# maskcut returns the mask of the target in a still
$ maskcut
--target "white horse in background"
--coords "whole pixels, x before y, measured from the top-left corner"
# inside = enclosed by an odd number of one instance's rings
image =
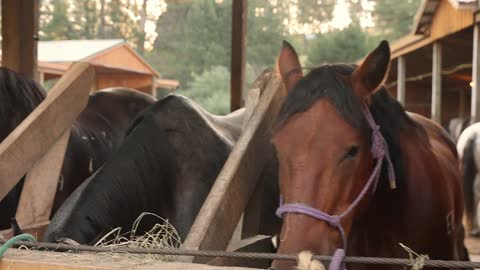
[[[480,123],[475,123],[466,128],[460,135],[457,142],[457,150],[459,155],[464,182],[464,199],[466,232],[472,236],[480,236],[480,231],[477,213],[478,213],[477,209],[480,201]]]
[[[457,117],[450,120],[447,127],[448,132],[454,141],[457,142],[460,136],[464,129],[468,126],[469,120],[468,118],[458,117]]]

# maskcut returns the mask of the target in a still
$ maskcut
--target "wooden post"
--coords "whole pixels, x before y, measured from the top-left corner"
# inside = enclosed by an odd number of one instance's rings
[[[247,0],[233,0],[232,9],[232,32],[231,55],[231,100],[230,102],[231,112],[241,108],[242,94],[242,90],[245,82],[246,72],[246,44],[247,22]]]
[[[45,80],[45,73],[43,72],[38,72],[38,82],[43,86],[44,86]]]
[[[152,86],[151,95],[155,98],[157,98],[157,87],[156,85],[157,79],[155,75],[152,75]]]
[[[186,249],[203,250],[225,250],[229,242],[252,193],[253,193],[265,165],[275,152],[270,150],[269,137],[268,135],[281,104],[282,100],[286,94],[281,79],[273,74],[254,111],[249,123],[237,142],[217,178],[207,198],[202,206],[192,227],[182,246]],[[193,262],[207,262],[205,258],[196,257]],[[192,261],[192,258],[182,258],[186,261]]]
[[[94,73],[93,68],[87,63],[75,63],[66,72],[52,89],[45,100],[29,115],[8,135],[0,145],[0,201],[8,193],[26,172],[32,168],[35,164],[58,140],[71,125],[78,115],[85,107],[88,101],[88,94],[89,86],[92,82]],[[53,181],[58,181],[58,179],[50,179]]]
[[[442,118],[441,117],[441,108],[442,100],[441,102],[442,92],[441,86],[442,78],[442,49],[441,45],[438,41],[433,44],[433,52],[432,59],[433,57],[432,68],[432,95],[431,114],[431,118],[438,123],[441,123]]]
[[[21,228],[32,226],[33,224],[44,223],[49,221],[60,177],[64,159],[71,131],[71,128],[68,127],[57,141],[42,158],[35,162],[33,168],[29,170],[25,180],[17,210],[16,215],[17,222]]]
[[[406,69],[405,56],[399,56],[397,60],[397,97],[398,101],[403,105],[401,106],[405,106],[406,102],[406,84],[405,80],[406,76]]]
[[[19,0],[11,1],[5,0],[1,1],[2,9],[1,13],[2,17],[2,62],[3,66],[11,69],[35,80],[39,74],[36,73],[37,65],[37,54],[38,24],[39,0]]]
[[[5,253],[0,261],[0,270],[100,270],[123,270],[127,269],[132,270],[227,270],[260,270],[260,269],[240,267],[229,267],[173,262],[163,262],[159,260],[140,258],[132,258],[132,256],[113,256],[109,254],[95,254],[78,252],[66,253],[22,249],[22,250],[12,248]]]
[[[472,72],[472,78],[473,86],[472,84],[471,103],[471,124],[478,122],[480,119],[480,24],[476,23],[473,30],[473,49]]]

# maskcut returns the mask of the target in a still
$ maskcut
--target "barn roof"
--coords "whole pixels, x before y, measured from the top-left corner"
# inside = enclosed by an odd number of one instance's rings
[[[429,35],[429,33],[431,24],[436,11],[442,0],[423,0],[419,8],[415,17],[414,25],[413,30],[413,34]],[[478,6],[478,0],[447,0],[455,9],[464,9],[475,10]]]
[[[49,41],[38,41],[38,61],[47,62],[72,62],[79,61],[100,53],[116,46],[124,44],[123,39],[108,39],[104,40],[71,40]]]
[[[475,14],[478,9],[478,0],[423,0],[418,10],[414,20],[414,25],[411,33],[393,42],[391,47],[392,51],[392,59],[424,47],[438,40],[459,32],[472,26],[475,20]]]

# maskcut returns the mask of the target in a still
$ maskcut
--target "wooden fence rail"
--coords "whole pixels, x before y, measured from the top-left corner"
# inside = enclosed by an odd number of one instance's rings
[[[88,101],[89,92],[94,76],[94,69],[87,63],[74,63],[61,78],[49,93],[46,98],[0,145],[0,201],[14,187],[23,176],[27,174],[17,214],[20,226],[28,226],[36,223],[48,221],[61,169],[71,127],[73,122],[81,111],[85,108]]]

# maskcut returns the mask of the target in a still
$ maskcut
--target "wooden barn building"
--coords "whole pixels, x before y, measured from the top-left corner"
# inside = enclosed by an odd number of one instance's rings
[[[470,0],[424,0],[419,9],[416,16],[412,33],[400,39],[392,44],[392,64],[386,85],[390,92],[410,111],[419,113],[445,125],[453,118],[458,117],[468,118],[477,123],[480,119],[480,28],[478,23],[480,23],[479,2]]]
[[[104,88],[113,87],[129,87],[152,95],[157,96],[157,91],[173,91],[177,89],[179,85],[178,81],[165,79],[139,55],[123,40],[119,39],[105,40],[73,40],[51,41],[38,41],[38,79],[42,84],[51,80],[59,79],[74,62],[89,62],[95,69],[95,83],[91,87],[92,91]]]

